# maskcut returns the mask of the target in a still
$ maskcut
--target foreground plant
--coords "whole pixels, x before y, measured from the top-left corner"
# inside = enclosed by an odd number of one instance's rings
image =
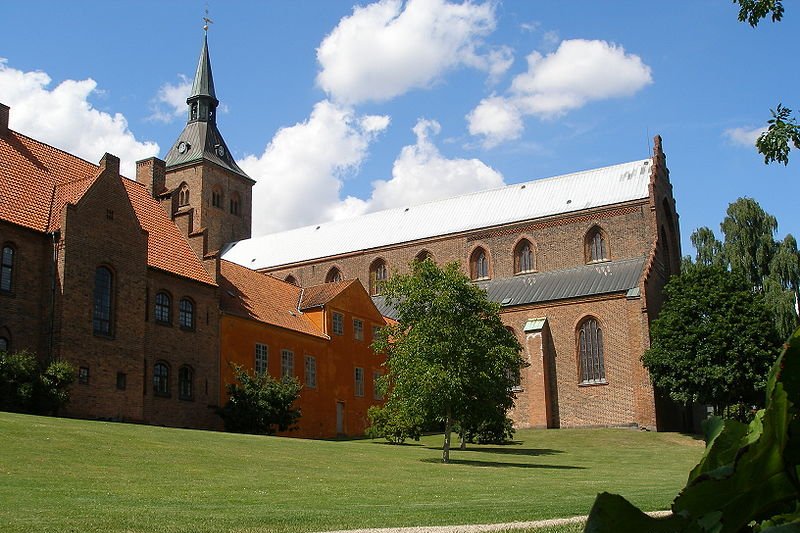
[[[645,531],[654,533],[681,532],[712,532],[716,533],[753,532],[781,533],[800,530],[800,328],[789,339],[771,371],[768,381],[766,407],[758,412],[750,424],[713,417],[706,425],[706,451],[700,462],[690,473],[686,486],[672,503],[672,515],[666,518],[652,518],[618,495],[603,493],[597,496],[584,532],[597,533],[627,531]]]

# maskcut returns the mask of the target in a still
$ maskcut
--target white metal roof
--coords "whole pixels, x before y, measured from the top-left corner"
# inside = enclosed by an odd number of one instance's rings
[[[332,221],[253,238],[233,243],[225,251],[222,258],[252,269],[262,269],[340,254],[365,250],[427,238],[500,225],[639,199],[647,198],[652,160],[647,159],[482,191],[418,205],[375,212],[349,219]]]

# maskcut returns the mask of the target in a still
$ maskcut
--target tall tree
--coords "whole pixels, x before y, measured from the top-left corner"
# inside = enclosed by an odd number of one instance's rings
[[[740,198],[735,202],[730,204],[727,210],[727,215],[720,225],[725,237],[724,242],[725,255],[733,271],[741,273],[752,285],[760,290],[763,286],[764,280],[770,273],[770,262],[775,253],[777,246],[774,240],[774,235],[777,229],[777,221],[775,217],[766,213],[756,201],[750,198]]]
[[[442,462],[449,462],[452,430],[455,422],[462,419],[474,423],[469,414],[502,409],[502,417],[513,401],[512,387],[518,378],[520,368],[524,363],[520,355],[521,348],[515,336],[505,328],[499,317],[499,306],[488,300],[485,292],[463,275],[455,262],[440,269],[431,259],[413,263],[411,275],[394,276],[387,283],[383,293],[388,304],[396,308],[398,324],[381,329],[374,344],[376,351],[387,354],[387,372],[383,384],[388,393],[386,409],[409,412],[409,418],[443,423],[445,429]]]
[[[690,239],[696,250],[696,256],[695,261],[699,264],[709,266],[713,265],[722,266],[726,264],[726,262],[723,251],[723,245],[716,237],[713,231],[707,227],[701,227],[691,234]]]
[[[761,294],[753,292],[747,280],[739,274],[719,267],[695,264],[680,274],[671,278],[665,288],[666,299],[659,316],[652,324],[652,344],[642,357],[643,363],[650,373],[656,388],[667,392],[674,401],[684,405],[698,402],[714,406],[716,414],[721,414],[728,408],[735,406],[741,409],[762,403],[767,374],[780,342],[770,313]],[[738,410],[737,415],[741,417],[745,413]]]

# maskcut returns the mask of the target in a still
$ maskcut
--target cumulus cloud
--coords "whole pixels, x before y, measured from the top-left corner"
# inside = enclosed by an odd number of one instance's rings
[[[504,182],[501,174],[478,159],[449,159],[443,156],[429,137],[440,134],[441,127],[439,123],[433,120],[419,119],[413,130],[416,136],[416,143],[402,148],[401,152],[394,163],[390,180],[373,182],[373,190],[371,198],[366,206],[366,210],[370,211],[417,204],[481,190],[503,186]]]
[[[489,47],[481,39],[495,30],[494,2],[453,4],[444,0],[408,0],[405,4],[400,0],[383,0],[366,6],[355,6],[352,15],[343,18],[317,49],[317,58],[321,68],[317,78],[317,84],[337,102],[352,105],[368,101],[386,101],[415,88],[426,88],[439,81],[444,72],[462,66],[466,66],[487,72],[491,79],[496,79],[509,68],[513,60],[511,49],[504,47]]]
[[[727,138],[732,144],[751,148],[755,146],[756,141],[760,136],[763,133],[767,131],[767,126],[760,126],[755,128],[740,127],[727,129],[723,132],[723,136]]]
[[[250,155],[240,161],[241,167],[258,181],[253,190],[253,235],[259,235],[345,215],[339,196],[344,176],[356,170],[367,155],[369,145],[375,137],[389,125],[389,116],[357,116],[352,109],[339,106],[326,100],[317,103],[306,121],[280,129],[260,156]],[[350,208],[356,214],[361,211],[356,200],[350,200]]]
[[[187,107],[186,100],[190,94],[193,81],[185,75],[179,74],[179,81],[174,84],[168,82],[163,84],[159,89],[153,103],[153,112],[149,119],[166,123],[171,122],[177,118],[186,115],[187,111]]]
[[[97,162],[106,151],[121,158],[121,172],[129,177],[135,177],[135,161],[159,154],[159,147],[155,142],[139,142],[129,129],[126,118],[120,113],[111,114],[95,109],[89,101],[90,96],[97,91],[97,83],[91,78],[83,80],[66,80],[51,89],[47,88],[52,80],[46,73],[39,71],[25,72],[8,67],[6,60],[0,58],[0,101],[11,107],[9,127],[92,162]]]
[[[488,148],[506,140],[517,138],[521,132],[521,121],[524,116],[534,115],[544,119],[554,118],[581,107],[592,101],[631,96],[652,82],[651,70],[638,55],[627,54],[622,46],[600,40],[575,39],[562,41],[555,52],[545,55],[535,51],[528,56],[528,70],[515,77],[508,92],[502,99],[495,97],[485,99],[467,116],[470,132],[484,137],[484,143]],[[502,111],[501,118],[493,119],[489,114]]]

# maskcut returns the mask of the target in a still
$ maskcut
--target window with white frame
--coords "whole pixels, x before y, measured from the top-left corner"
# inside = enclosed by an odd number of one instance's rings
[[[360,397],[364,397],[364,369],[360,367],[356,367],[354,375],[355,383],[355,396]]]
[[[332,317],[332,325],[333,333],[339,335],[343,335],[344,331],[344,318],[341,313],[333,312]]]
[[[282,378],[294,376],[294,352],[285,349],[281,351],[281,376]]]
[[[308,388],[316,388],[317,384],[316,375],[316,361],[315,357],[306,355],[305,358],[305,383]]]
[[[255,343],[255,359],[254,370],[257,375],[262,375],[267,372],[268,356],[268,346],[260,343]]]
[[[362,320],[358,319],[353,319],[354,338],[357,340],[364,340],[364,324]]]

